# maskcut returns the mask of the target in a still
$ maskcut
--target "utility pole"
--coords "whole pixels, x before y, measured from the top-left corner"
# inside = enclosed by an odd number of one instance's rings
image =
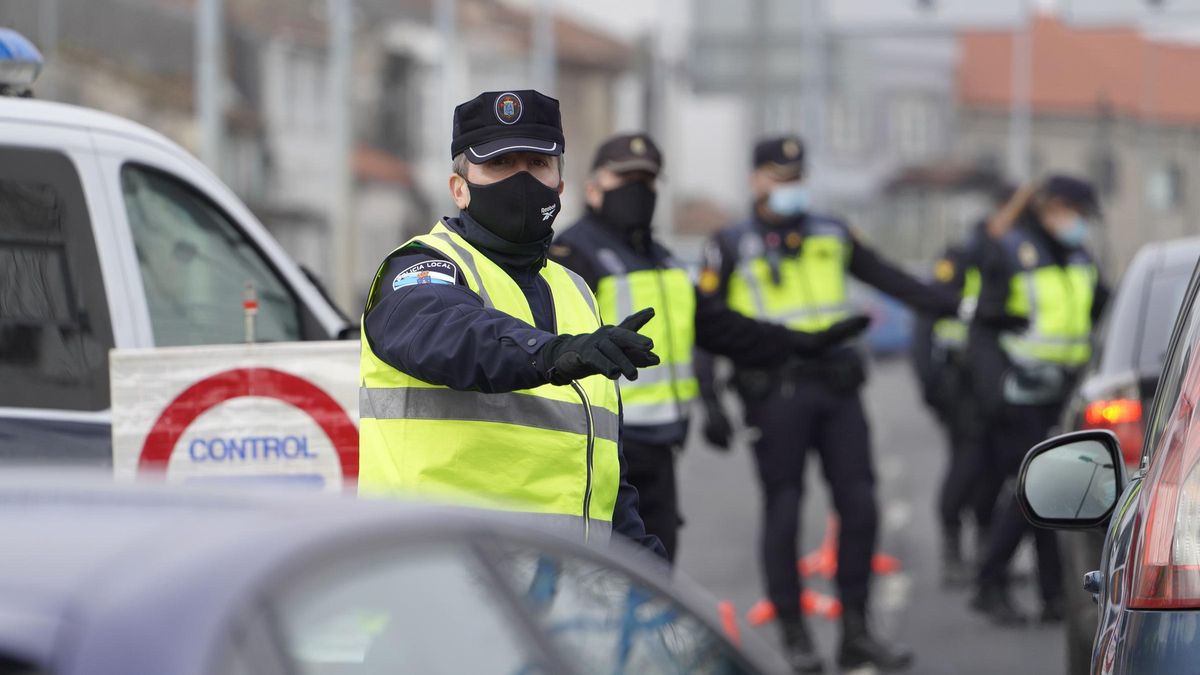
[[[1026,181],[1032,178],[1031,141],[1032,125],[1033,34],[1036,17],[1029,0],[1021,0],[1022,24],[1013,33],[1010,76],[1011,95],[1010,100],[1008,147],[1008,174],[1016,181]]]
[[[553,96],[556,89],[557,69],[557,58],[555,36],[555,0],[539,0],[534,12],[531,57],[531,71],[534,86],[543,93]]]
[[[358,238],[353,213],[352,191],[353,187],[352,159],[353,143],[350,82],[354,34],[352,0],[327,0],[328,26],[327,95],[334,196],[330,220],[334,255],[335,299],[343,310],[351,310],[356,303],[355,290]]]
[[[824,0],[808,0],[808,19],[805,23],[804,39],[806,70],[806,84],[804,88],[805,116],[805,131],[803,135],[807,146],[806,153],[809,157],[805,161],[810,166],[816,166],[823,159],[824,143],[824,124],[826,103],[825,60],[825,15]]]
[[[195,38],[194,105],[198,135],[198,150],[200,158],[212,171],[219,173],[222,136],[222,105],[221,78],[223,70],[223,0],[197,0],[195,12],[196,34]]]

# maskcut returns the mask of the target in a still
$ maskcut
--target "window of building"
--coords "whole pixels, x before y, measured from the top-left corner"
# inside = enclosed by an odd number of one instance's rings
[[[869,107],[864,105],[859,101],[842,97],[835,97],[828,103],[828,114],[825,121],[830,152],[837,158],[846,159],[855,159],[865,153],[870,142],[871,120]]]
[[[938,122],[934,108],[922,99],[905,97],[895,102],[891,108],[892,124],[896,152],[904,161],[916,161],[926,158],[935,151],[936,139],[935,135]]]
[[[1184,204],[1184,195],[1185,177],[1183,169],[1177,163],[1171,162],[1155,168],[1147,175],[1145,188],[1147,201],[1153,210],[1163,213],[1176,211],[1182,208]]]
[[[0,384],[0,406],[103,411],[109,404],[108,352],[114,345],[104,282],[84,195],[75,167],[67,156],[55,152],[7,147],[0,149]]]

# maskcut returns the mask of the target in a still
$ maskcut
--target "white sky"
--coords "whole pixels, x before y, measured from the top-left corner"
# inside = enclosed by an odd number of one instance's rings
[[[1167,24],[1174,28],[1200,33],[1200,0],[1163,0],[1163,10],[1148,10],[1147,0],[932,0],[933,11],[921,10],[917,0],[825,0],[827,13],[832,21],[839,24],[877,24],[903,26],[960,26],[1008,24],[1020,16],[1022,6],[1031,5],[1044,10],[1054,10],[1078,23],[1125,21],[1135,18],[1160,17],[1149,22],[1154,25]],[[552,2],[560,12],[576,17],[616,35],[629,38],[650,29],[663,28],[676,33],[686,26],[688,0],[508,0],[514,4],[532,9],[545,2]],[[740,3],[744,0],[725,0],[732,3]]]

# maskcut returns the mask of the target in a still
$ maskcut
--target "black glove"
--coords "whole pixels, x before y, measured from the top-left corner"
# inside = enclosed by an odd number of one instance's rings
[[[732,426],[721,405],[714,401],[705,403],[705,423],[703,429],[704,436],[710,445],[715,449],[724,452],[729,450],[733,431]]]
[[[659,357],[651,351],[654,345],[652,340],[635,332],[655,316],[654,308],[646,308],[628,317],[618,326],[606,325],[589,334],[559,336],[545,345],[546,355],[547,376],[551,384],[564,385],[581,378],[599,374],[612,380],[624,375],[628,380],[636,380],[638,375],[637,368],[653,366],[660,362]]]
[[[856,315],[840,321],[823,331],[814,333],[808,333],[793,331],[791,338],[792,352],[798,356],[814,356],[859,335],[867,329],[871,321],[870,317],[863,315]]]
[[[1004,314],[984,317],[977,317],[977,321],[986,327],[996,331],[1015,332],[1022,332],[1029,328],[1030,323],[1027,318]]]

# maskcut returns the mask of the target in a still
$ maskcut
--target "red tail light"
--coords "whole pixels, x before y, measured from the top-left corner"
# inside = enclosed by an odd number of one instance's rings
[[[1140,461],[1144,436],[1143,410],[1141,401],[1136,399],[1096,400],[1086,406],[1084,413],[1084,427],[1090,429],[1106,429],[1114,432],[1120,442],[1126,464],[1136,466]]]
[[[1148,473],[1143,494],[1141,532],[1133,551],[1130,607],[1142,609],[1167,609],[1200,608],[1200,438],[1188,433],[1192,416],[1190,403],[1180,402],[1188,408],[1183,415],[1176,415],[1163,436],[1155,462]]]

